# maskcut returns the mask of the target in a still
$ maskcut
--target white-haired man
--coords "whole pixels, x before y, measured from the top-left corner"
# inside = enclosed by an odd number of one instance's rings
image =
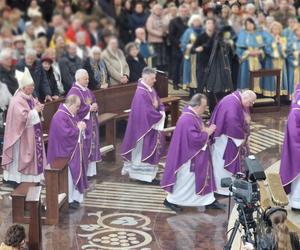
[[[232,175],[242,171],[241,162],[249,153],[248,140],[250,133],[250,114],[249,109],[254,103],[256,99],[256,95],[252,90],[247,90],[243,92],[236,91],[231,94],[224,97],[215,108],[211,118],[210,123],[216,125],[216,129],[212,137],[214,141],[212,148],[212,159],[217,190],[216,192],[222,195],[228,195],[230,190],[221,187],[221,178],[231,177]]]
[[[0,51],[0,81],[6,85],[11,95],[13,95],[18,88],[18,82],[14,74],[14,70],[12,66],[13,62],[13,52],[11,49],[7,48]]]
[[[46,159],[41,124],[39,114],[43,109],[44,106],[35,100],[32,95],[34,88],[34,83],[29,71],[26,67],[24,73],[18,71],[17,77],[19,84],[19,88],[16,93],[12,98],[9,106],[6,121],[6,125],[4,137],[4,143],[2,161],[3,175],[4,181],[11,181],[16,183],[27,182],[39,182],[43,177],[43,171],[46,165]]]
[[[75,95],[80,98],[81,104],[79,109],[77,115],[80,121],[83,121],[87,124],[84,137],[85,137],[83,147],[84,145],[84,160],[88,162],[87,176],[90,177],[97,175],[96,167],[96,163],[101,160],[100,152],[99,135],[99,127],[97,115],[98,107],[95,96],[92,91],[88,89],[89,78],[88,73],[85,69],[78,69],[75,74],[75,83],[70,90],[66,96]]]

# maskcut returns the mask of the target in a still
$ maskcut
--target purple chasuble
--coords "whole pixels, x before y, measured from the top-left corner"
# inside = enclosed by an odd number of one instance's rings
[[[159,161],[164,152],[165,147],[164,142],[164,137],[162,133],[152,128],[154,124],[160,121],[162,117],[160,111],[164,111],[164,106],[161,101],[153,87],[152,92],[139,80],[138,84],[137,89],[133,98],[131,106],[131,111],[129,117],[125,135],[123,141],[121,148],[121,155],[123,159],[127,161],[131,161],[131,153],[135,148],[138,142],[143,139],[142,161],[151,164],[158,164]],[[156,98],[159,104],[157,109],[153,106],[153,102]]]
[[[90,111],[90,105],[96,103],[96,99],[93,93],[87,87],[85,90],[81,89],[78,85],[74,84],[66,96],[74,95],[78,96],[81,100],[81,104],[79,109],[77,115],[80,121],[84,121],[87,126],[85,132],[85,142],[84,151],[88,156],[88,162],[97,162],[101,160],[100,149],[100,144],[99,139],[100,141],[99,129],[98,116],[97,112],[91,112]],[[85,120],[85,118],[89,112],[90,112],[90,118]]]
[[[195,174],[196,194],[203,195],[216,191],[209,149],[208,144],[205,150],[201,150],[208,143],[208,134],[202,131],[203,125],[202,119],[193,112],[193,111],[186,107],[180,117],[176,125],[176,128],[173,134],[168,153],[163,177],[161,181],[161,187],[171,193],[176,182],[176,175],[183,164],[190,160],[191,160],[191,166],[190,171]]]
[[[42,128],[41,121],[33,126],[34,128],[36,152],[36,156],[37,172],[39,174],[43,173],[43,172],[44,166],[43,168],[44,162],[43,158],[44,156],[43,148],[44,146]],[[27,100],[29,106],[31,110],[34,109],[35,103],[33,102],[35,102],[33,98],[29,99],[31,100]]]
[[[231,138],[245,140],[249,136],[250,130],[248,125],[245,120],[245,115],[248,111],[244,110],[241,100],[241,95],[239,91],[235,91],[235,92],[231,94],[224,97],[218,104],[215,108],[213,112],[210,120],[210,124],[216,124],[216,129],[212,137],[214,139],[221,136],[221,135],[225,135],[229,137],[223,157],[225,163],[224,167],[229,171],[234,174],[241,171],[241,150],[243,150],[243,146],[237,147],[234,142]]]
[[[282,149],[281,161],[279,175],[280,173],[281,180],[286,192],[289,193],[291,192],[291,185],[294,180],[299,176],[300,172],[300,133],[299,135],[300,127],[300,104],[292,108],[288,116],[287,124],[285,132],[284,143]]]
[[[51,165],[55,159],[60,158],[69,158],[69,168],[71,172],[73,183],[77,190],[81,193],[88,187],[88,183],[86,175],[87,167],[87,162],[84,158],[83,150],[82,135],[79,135],[79,130],[77,126],[78,121],[78,117],[73,117],[66,107],[61,103],[58,110],[55,114],[52,119],[50,128],[49,132],[48,149],[48,155],[47,153],[48,163]],[[79,143],[79,136],[81,136],[81,140]]]

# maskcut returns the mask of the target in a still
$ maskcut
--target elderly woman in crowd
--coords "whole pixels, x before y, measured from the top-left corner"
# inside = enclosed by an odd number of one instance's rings
[[[59,92],[57,83],[55,78],[54,71],[52,67],[52,63],[53,63],[52,59],[46,55],[43,55],[41,59],[42,66],[46,76],[50,88],[51,96],[53,100],[58,99],[59,95]]]
[[[89,83],[88,88],[92,90],[98,89],[101,88],[107,88],[109,85],[109,78],[108,71],[106,65],[104,61],[101,57],[101,49],[97,46],[95,46],[91,48],[90,53],[90,57],[86,59],[84,63],[83,68],[87,70],[89,77]]]
[[[111,37],[108,43],[108,44],[107,48],[103,51],[102,56],[103,60],[104,60],[107,67],[111,85],[125,84],[128,83],[129,77],[129,67],[126,61],[123,51],[119,49],[118,41],[116,37]]]
[[[155,5],[154,5],[151,11],[151,14],[147,20],[146,25],[146,29],[148,33],[148,41],[153,45],[155,53],[156,53],[157,57],[156,65],[158,69],[163,70],[165,70],[167,61],[166,58],[166,49],[164,41],[164,38],[166,34],[166,27],[164,26],[163,15],[163,10],[161,6],[162,5],[157,4]]]
[[[181,49],[184,55],[183,64],[183,89],[186,89],[188,85],[190,89],[195,89],[197,88],[196,65],[196,54],[193,52],[192,54],[192,49],[194,45],[195,42],[202,32],[203,31],[202,26],[201,16],[195,14],[190,17],[188,24],[189,28],[185,31],[181,38]],[[194,92],[191,92],[190,96],[192,96]]]
[[[141,54],[139,53],[139,49],[137,44],[132,42],[128,44],[127,44],[125,50],[126,48],[127,57],[126,59],[129,66],[130,75],[129,76],[129,82],[137,82],[139,78],[140,79],[143,70],[147,65]]]

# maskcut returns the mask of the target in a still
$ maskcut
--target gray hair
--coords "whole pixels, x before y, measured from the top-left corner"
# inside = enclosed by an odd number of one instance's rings
[[[198,14],[193,14],[190,18],[188,22],[188,26],[191,27],[192,27],[194,21],[198,19],[202,24],[202,19],[200,15]]]
[[[257,97],[254,91],[250,90],[246,89],[248,90],[242,90],[241,94],[242,98],[250,99],[255,101]]]
[[[77,81],[83,77],[84,75],[88,75],[88,72],[84,69],[78,69],[75,74],[75,80]]]
[[[189,106],[193,107],[200,106],[202,104],[203,100],[207,100],[207,97],[203,94],[197,93],[199,94],[196,94],[191,98],[189,102]]]
[[[25,53],[25,57],[29,56],[33,56],[36,57],[37,56],[37,52],[33,49],[31,48],[27,48],[29,49],[26,49]]]
[[[6,49],[1,50],[0,55],[0,62],[3,61],[4,61],[12,57],[12,53],[13,53],[12,49],[8,48],[4,48]]]
[[[156,74],[156,69],[149,67],[145,67],[142,72],[142,76],[146,75],[155,74]]]
[[[65,102],[64,100],[65,105],[69,107],[79,101],[80,103],[80,98],[76,95],[68,95],[70,96],[66,97]]]
[[[129,42],[125,47],[125,51],[128,56],[130,51],[130,50],[135,47],[138,48],[138,47],[137,43],[133,42]]]
[[[100,47],[96,46],[93,46],[90,50],[90,57],[93,57],[94,53],[101,53],[101,51],[102,51]]]

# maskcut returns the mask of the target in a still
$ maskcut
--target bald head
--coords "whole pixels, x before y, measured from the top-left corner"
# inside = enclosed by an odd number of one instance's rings
[[[66,105],[71,114],[75,116],[80,107],[81,103],[80,98],[78,96],[74,95],[69,95],[71,96],[66,97],[64,104]]]
[[[253,105],[256,100],[256,98],[257,98],[255,93],[251,90],[246,90],[244,91],[243,91],[241,95],[242,103],[244,107],[249,107],[253,106]]]

